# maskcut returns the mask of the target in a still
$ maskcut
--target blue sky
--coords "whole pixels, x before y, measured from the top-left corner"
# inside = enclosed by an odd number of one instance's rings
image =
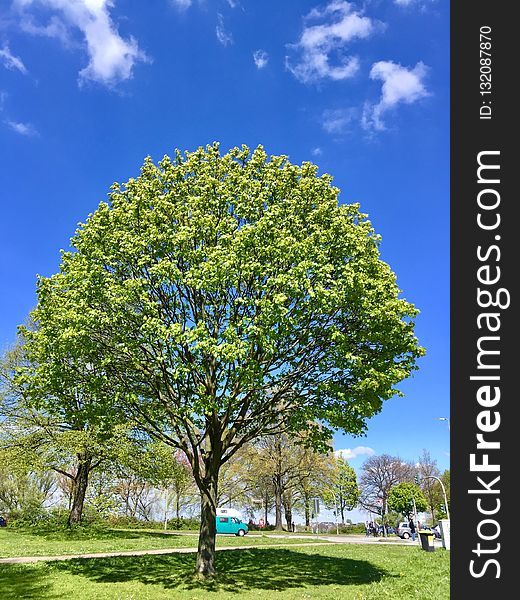
[[[147,154],[157,160],[176,149],[189,150],[219,140],[224,150],[239,144],[263,145],[269,154],[287,154],[294,164],[308,159],[333,176],[342,202],[359,202],[382,238],[381,254],[396,273],[404,296],[421,310],[415,330],[427,352],[414,376],[400,386],[405,396],[387,401],[381,414],[371,419],[367,437],[336,436],[335,444],[358,470],[368,455],[388,453],[414,462],[426,448],[442,470],[449,467],[449,428],[439,417],[449,417],[449,2],[445,0],[370,0],[350,3],[341,0],[285,2],[270,0],[157,0],[148,3],[119,0],[0,0],[0,196],[2,200],[0,275],[3,289],[0,299],[0,349],[6,349],[35,302],[36,274],[47,276],[59,270],[59,250],[67,247],[77,225],[105,199],[111,184],[135,176]]]

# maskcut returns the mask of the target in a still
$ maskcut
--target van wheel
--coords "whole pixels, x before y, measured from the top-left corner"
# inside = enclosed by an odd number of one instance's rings
[[[405,532],[404,534],[403,532],[403,539],[409,539],[410,537],[409,533]]]
[[[239,537],[243,537],[245,535],[245,531],[243,529],[239,529],[237,533],[237,534]]]

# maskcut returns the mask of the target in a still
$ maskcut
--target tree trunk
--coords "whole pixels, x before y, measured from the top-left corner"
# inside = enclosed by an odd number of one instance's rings
[[[292,510],[289,508],[285,508],[285,517],[287,525],[287,529],[288,531],[292,531]]]
[[[305,517],[305,525],[306,527],[310,527],[310,499],[308,495],[305,495],[304,505]]]
[[[282,515],[282,487],[281,478],[275,475],[274,480],[275,502],[275,530],[283,530]]]
[[[285,517],[286,522],[288,531],[292,531],[292,497],[289,491],[282,499]]]
[[[201,483],[200,491],[201,495],[201,521],[196,566],[196,573],[204,577],[208,577],[215,574],[215,565],[214,567],[215,555],[216,522],[218,467],[214,467],[211,472],[207,473],[205,478]]]
[[[69,514],[68,523],[69,527],[80,523],[81,522],[89,476],[92,458],[84,455],[79,455],[79,460],[78,469],[74,480],[72,509]]]

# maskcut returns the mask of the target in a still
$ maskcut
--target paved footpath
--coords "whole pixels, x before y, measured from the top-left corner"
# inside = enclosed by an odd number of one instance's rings
[[[413,546],[422,546],[419,538],[415,542],[410,539],[402,539],[396,536],[382,537],[378,537],[352,534],[346,535],[328,535],[320,534],[319,536],[313,535],[283,534],[271,534],[267,537],[280,538],[295,538],[311,540],[319,540],[344,544],[375,544],[379,545],[383,544]],[[262,537],[258,534],[254,534],[248,533],[248,537]],[[435,547],[441,544],[440,540],[435,539],[434,542]]]

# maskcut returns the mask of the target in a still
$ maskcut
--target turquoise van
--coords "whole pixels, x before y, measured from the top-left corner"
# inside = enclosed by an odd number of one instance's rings
[[[231,516],[227,516],[217,515],[216,518],[216,530],[217,534],[233,534],[239,536],[244,536],[248,531],[248,525],[239,518]]]

